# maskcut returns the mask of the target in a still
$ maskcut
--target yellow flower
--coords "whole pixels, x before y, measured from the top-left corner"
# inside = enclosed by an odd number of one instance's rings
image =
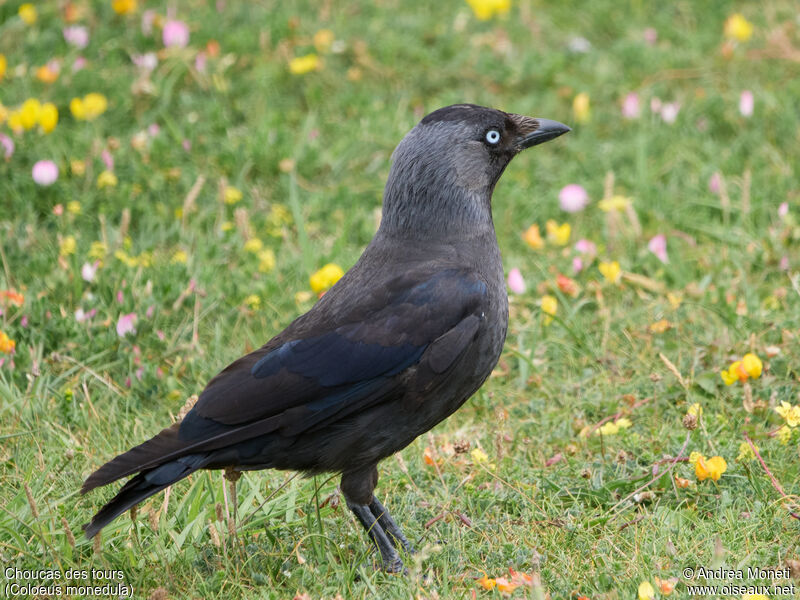
[[[250,238],[245,242],[244,247],[245,251],[253,253],[257,253],[261,250],[263,246],[263,242],[258,238]]]
[[[777,436],[782,445],[787,445],[792,435],[792,429],[786,425],[783,425],[777,432]]]
[[[67,256],[75,253],[76,247],[76,240],[74,236],[70,235],[62,239],[59,246],[59,252],[60,256]]]
[[[258,270],[261,272],[266,273],[271,271],[275,268],[276,260],[275,255],[272,249],[265,249],[258,252],[259,263]]]
[[[545,244],[541,236],[538,224],[533,224],[524,232],[523,237],[524,241],[532,248],[536,250],[543,248]]]
[[[117,14],[124,15],[132,13],[137,10],[137,0],[112,0],[111,4],[113,9]]]
[[[10,354],[14,352],[15,348],[15,341],[9,338],[7,334],[0,330],[0,353]]]
[[[604,199],[598,202],[598,206],[603,212],[620,211],[624,211],[631,202],[631,199],[620,195],[615,195],[610,198]]]
[[[22,116],[20,110],[9,111],[8,118],[8,124],[10,129],[15,132],[20,133],[24,129],[22,125]]]
[[[545,325],[547,325],[552,322],[554,316],[556,315],[558,307],[558,302],[555,296],[549,295],[544,295],[541,300],[541,308],[543,316],[543,321]]]
[[[740,380],[740,375],[739,368],[741,364],[741,361],[737,361],[732,363],[728,370],[724,370],[720,372],[721,377],[726,385],[731,385]]]
[[[90,93],[83,97],[83,101],[85,112],[85,118],[88,120],[92,120],[102,114],[107,110],[108,102],[105,96],[99,93]]]
[[[699,455],[695,464],[695,473],[698,480],[703,481],[709,477],[715,482],[719,480],[727,468],[727,464],[723,457],[717,456],[707,459],[703,455]]]
[[[171,264],[186,264],[188,260],[188,254],[183,249],[177,249],[173,254],[171,258]]]
[[[510,10],[511,4],[511,0],[466,0],[475,15],[480,20],[488,20],[498,15],[506,15]]]
[[[69,106],[71,112],[73,116],[76,120],[82,120],[86,118],[86,112],[83,100],[76,97],[71,100]]]
[[[655,591],[652,585],[649,581],[642,581],[639,585],[637,590],[638,594],[638,600],[654,600],[655,596]]]
[[[471,459],[472,457],[473,462],[478,463],[483,463],[488,462],[488,454],[480,448],[474,448],[470,453]]]
[[[486,590],[490,590],[494,589],[496,585],[496,580],[493,578],[489,578],[485,573],[482,578],[478,579],[477,582],[480,585]]]
[[[762,362],[759,357],[752,353],[744,354],[742,361],[742,368],[751,378],[756,379],[762,374],[763,366]]]
[[[53,131],[58,121],[58,112],[56,107],[53,103],[49,103],[42,104],[39,115],[39,123],[43,132],[47,134]]]
[[[753,31],[753,25],[742,15],[737,13],[732,15],[725,21],[724,28],[724,35],[728,38],[742,42],[746,42],[751,38]]]
[[[317,294],[325,292],[337,282],[344,274],[343,270],[337,265],[333,263],[327,264],[310,276],[310,285],[313,292]]]
[[[555,220],[547,220],[546,225],[547,237],[557,245],[564,246],[569,242],[571,231],[571,227],[569,223],[564,223],[559,226]]]
[[[70,161],[70,170],[74,176],[81,176],[85,174],[86,167],[85,160],[74,159]]]
[[[25,3],[20,6],[18,10],[18,14],[22,21],[28,25],[33,25],[37,20],[37,11],[35,7],[32,3]]]
[[[251,294],[244,299],[244,303],[252,310],[256,310],[260,307],[261,303],[260,297],[255,294]]]
[[[621,275],[621,268],[618,261],[613,261],[609,262],[599,262],[598,269],[603,276],[608,282],[615,283],[619,282]]]
[[[292,74],[301,75],[312,71],[319,70],[320,66],[320,62],[318,56],[314,52],[303,56],[292,58],[289,63],[289,69]]]
[[[573,103],[573,110],[574,116],[577,122],[582,123],[588,122],[590,118],[590,98],[588,93],[582,92],[575,96]]]
[[[745,461],[749,461],[755,459],[755,454],[750,446],[748,442],[742,442],[739,446],[739,451],[736,460],[738,462]],[[760,450],[758,446],[754,446],[756,450]]]
[[[37,124],[39,120],[41,109],[41,104],[39,100],[34,98],[28,98],[22,105],[19,110],[20,118],[20,123],[23,129],[28,130],[32,129]]]
[[[622,430],[631,427],[632,423],[629,419],[623,417],[614,422],[609,421],[597,429],[594,435],[604,435],[602,436],[614,435],[618,433]]]
[[[223,195],[223,199],[226,204],[232,205],[240,201],[243,197],[242,193],[238,188],[231,186],[226,186]]]
[[[689,414],[699,418],[703,412],[702,406],[698,403],[694,403],[687,409],[687,414]]]
[[[233,230],[235,226],[233,222],[229,221],[224,221],[221,225],[220,227],[223,232],[227,232]]]
[[[91,243],[90,249],[88,253],[89,258],[97,260],[104,258],[107,252],[107,245],[100,241],[96,241]]]
[[[314,34],[313,39],[313,44],[317,51],[323,53],[329,50],[334,40],[334,33],[328,29],[321,29]]]
[[[689,459],[689,463],[694,466],[695,465],[696,465],[699,460],[703,458],[703,456],[700,452],[694,451],[690,453]]]
[[[2,80],[6,72],[7,68],[7,60],[4,54],[0,53],[0,80]]]
[[[98,93],[91,93],[81,98],[73,98],[70,103],[70,110],[73,116],[77,120],[93,120],[106,111],[108,104],[106,97],[102,94]]]
[[[113,172],[108,170],[105,170],[98,175],[96,184],[98,189],[101,189],[107,187],[115,187],[118,183],[118,178]]]
[[[66,207],[68,212],[76,215],[81,213],[81,203],[76,200],[68,202]]]
[[[787,425],[792,428],[797,427],[800,423],[800,405],[792,405],[785,401],[782,401],[780,406],[774,409],[786,422]]]

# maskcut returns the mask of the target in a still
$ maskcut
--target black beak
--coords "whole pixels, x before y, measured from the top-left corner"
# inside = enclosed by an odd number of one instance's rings
[[[518,141],[518,148],[522,150],[552,140],[570,131],[571,128],[559,122],[547,119],[535,118],[528,118],[531,125],[538,124],[536,129],[521,136]]]

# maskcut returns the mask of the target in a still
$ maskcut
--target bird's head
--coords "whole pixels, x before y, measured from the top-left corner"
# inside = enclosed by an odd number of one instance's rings
[[[385,191],[383,220],[387,228],[399,229],[405,233],[415,231],[423,233],[432,227],[455,235],[468,234],[471,227],[491,225],[491,196],[496,183],[513,157],[523,150],[558,137],[571,129],[564,124],[551,120],[529,117],[469,104],[458,104],[439,109],[425,116],[403,139],[392,154],[393,163]]]

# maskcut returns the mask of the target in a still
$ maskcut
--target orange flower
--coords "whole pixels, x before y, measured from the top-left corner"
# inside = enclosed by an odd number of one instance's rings
[[[579,294],[580,289],[576,281],[563,274],[559,274],[557,277],[556,282],[559,289],[564,293],[574,298]]]
[[[0,330],[0,353],[10,354],[14,353],[15,349],[15,341],[10,339],[7,334]]]
[[[496,579],[490,578],[485,574],[481,578],[477,579],[477,583],[487,590],[491,590],[495,588],[497,584]]]
[[[0,290],[0,303],[12,305],[17,307],[21,307],[24,302],[24,295],[15,291],[13,288],[9,290]]]
[[[536,250],[540,249],[544,247],[544,241],[541,236],[538,224],[532,224],[523,234],[523,238],[526,243],[532,248]]]

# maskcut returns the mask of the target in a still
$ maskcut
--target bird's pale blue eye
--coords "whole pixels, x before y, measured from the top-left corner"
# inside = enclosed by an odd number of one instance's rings
[[[494,129],[490,129],[486,134],[485,139],[490,144],[495,145],[499,142],[501,137],[500,132]]]

